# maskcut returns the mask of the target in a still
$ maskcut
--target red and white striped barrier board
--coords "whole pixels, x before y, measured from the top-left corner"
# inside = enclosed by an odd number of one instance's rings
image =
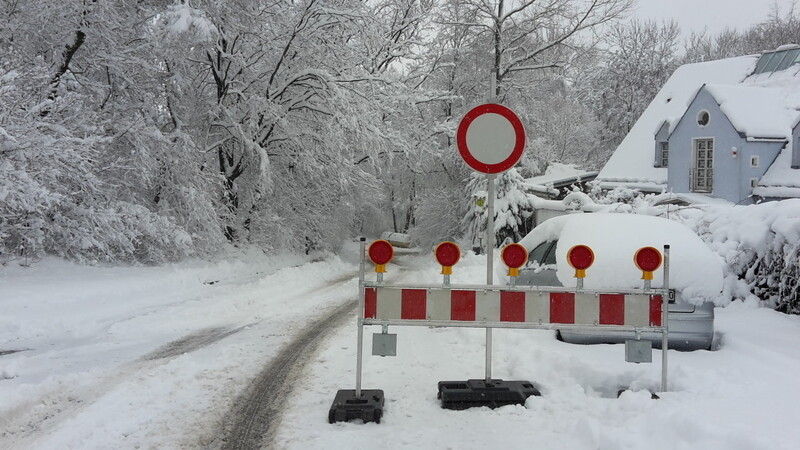
[[[638,327],[661,326],[662,295],[634,294],[619,294],[492,290],[473,290],[377,287],[366,287],[364,318],[382,320],[412,320],[490,322],[515,322],[540,324],[621,325]]]

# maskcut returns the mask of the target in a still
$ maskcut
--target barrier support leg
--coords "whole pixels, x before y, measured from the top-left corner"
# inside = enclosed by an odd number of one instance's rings
[[[375,389],[369,390],[362,390],[362,383],[363,337],[365,296],[364,288],[365,276],[365,260],[366,240],[362,237],[360,243],[359,281],[358,286],[359,292],[357,330],[356,386],[355,390],[339,390],[336,395],[329,411],[328,419],[329,423],[344,422],[359,418],[364,422],[374,422],[379,423],[383,414],[384,398],[384,391]]]
[[[661,391],[666,392],[668,388],[668,342],[669,326],[668,322],[669,294],[662,296],[662,325],[663,329],[662,336],[662,370]],[[669,285],[670,251],[670,245],[664,245],[664,257],[663,288],[669,290]]]

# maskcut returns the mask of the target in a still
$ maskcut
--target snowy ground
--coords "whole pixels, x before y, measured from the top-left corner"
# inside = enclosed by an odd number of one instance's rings
[[[0,448],[217,448],[219,424],[245,383],[307,323],[357,296],[353,254],[312,262],[296,257],[269,258],[246,255],[217,264],[200,263],[154,268],[86,268],[48,259],[29,269],[11,263],[0,269]],[[657,389],[660,382],[660,352],[654,351],[654,364],[626,364],[622,345],[578,346],[555,341],[552,332],[533,330],[494,330],[493,377],[533,381],[544,394],[522,406],[462,411],[441,410],[436,399],[436,382],[484,376],[484,329],[392,327],[389,332],[398,333],[398,357],[370,357],[370,327],[365,334],[364,388],[384,389],[387,398],[382,424],[327,423],[327,411],[337,390],[355,387],[356,319],[333,335],[311,362],[280,425],[275,447],[290,449],[444,448],[655,449],[796,449],[800,441],[800,430],[796,427],[800,368],[800,317],[784,315],[738,301],[716,311],[721,347],[715,352],[670,353],[670,390],[653,401],[646,389]],[[389,267],[389,282],[436,282],[440,276],[429,255],[420,260],[405,255]],[[455,268],[453,283],[485,281],[484,259],[468,256]],[[617,388],[632,387],[616,399]]]

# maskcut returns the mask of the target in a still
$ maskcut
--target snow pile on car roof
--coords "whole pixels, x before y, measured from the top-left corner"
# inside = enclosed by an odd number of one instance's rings
[[[566,252],[575,245],[587,245],[593,249],[595,256],[594,264],[588,269],[584,284],[585,289],[616,289],[639,288],[643,287],[642,272],[634,265],[633,256],[639,248],[650,246],[663,251],[664,245],[670,245],[670,287],[681,290],[685,300],[697,303],[718,298],[723,286],[722,263],[719,257],[708,248],[700,238],[684,225],[662,218],[641,215],[592,213],[567,215],[550,219],[541,224],[520,242],[530,251],[542,242],[558,239],[556,254],[558,280],[566,287],[576,287],[574,272],[566,260]],[[654,274],[653,287],[663,287],[663,265]]]

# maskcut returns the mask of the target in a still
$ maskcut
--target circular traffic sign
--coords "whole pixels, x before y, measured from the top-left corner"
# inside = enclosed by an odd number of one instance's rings
[[[641,270],[647,272],[652,272],[659,268],[662,262],[662,257],[660,252],[656,248],[650,247],[643,247],[636,251],[634,258],[635,265]]]
[[[517,243],[513,243],[504,247],[501,252],[501,258],[507,267],[518,269],[527,262],[528,254],[524,246]]]
[[[466,163],[475,170],[484,173],[491,174],[503,172],[514,166],[521,157],[525,146],[525,132],[521,121],[513,111],[503,105],[495,104],[484,104],[471,109],[464,117],[459,124],[456,137],[459,152]]]
[[[594,258],[594,254],[591,248],[585,245],[574,245],[567,253],[567,260],[571,267],[577,270],[586,270],[593,264]]]
[[[434,252],[437,262],[441,265],[447,267],[452,267],[460,260],[461,254],[459,246],[452,242],[446,241],[437,245]]]
[[[376,240],[369,245],[368,254],[373,263],[377,265],[384,265],[391,261],[394,252],[391,244],[385,240]]]

